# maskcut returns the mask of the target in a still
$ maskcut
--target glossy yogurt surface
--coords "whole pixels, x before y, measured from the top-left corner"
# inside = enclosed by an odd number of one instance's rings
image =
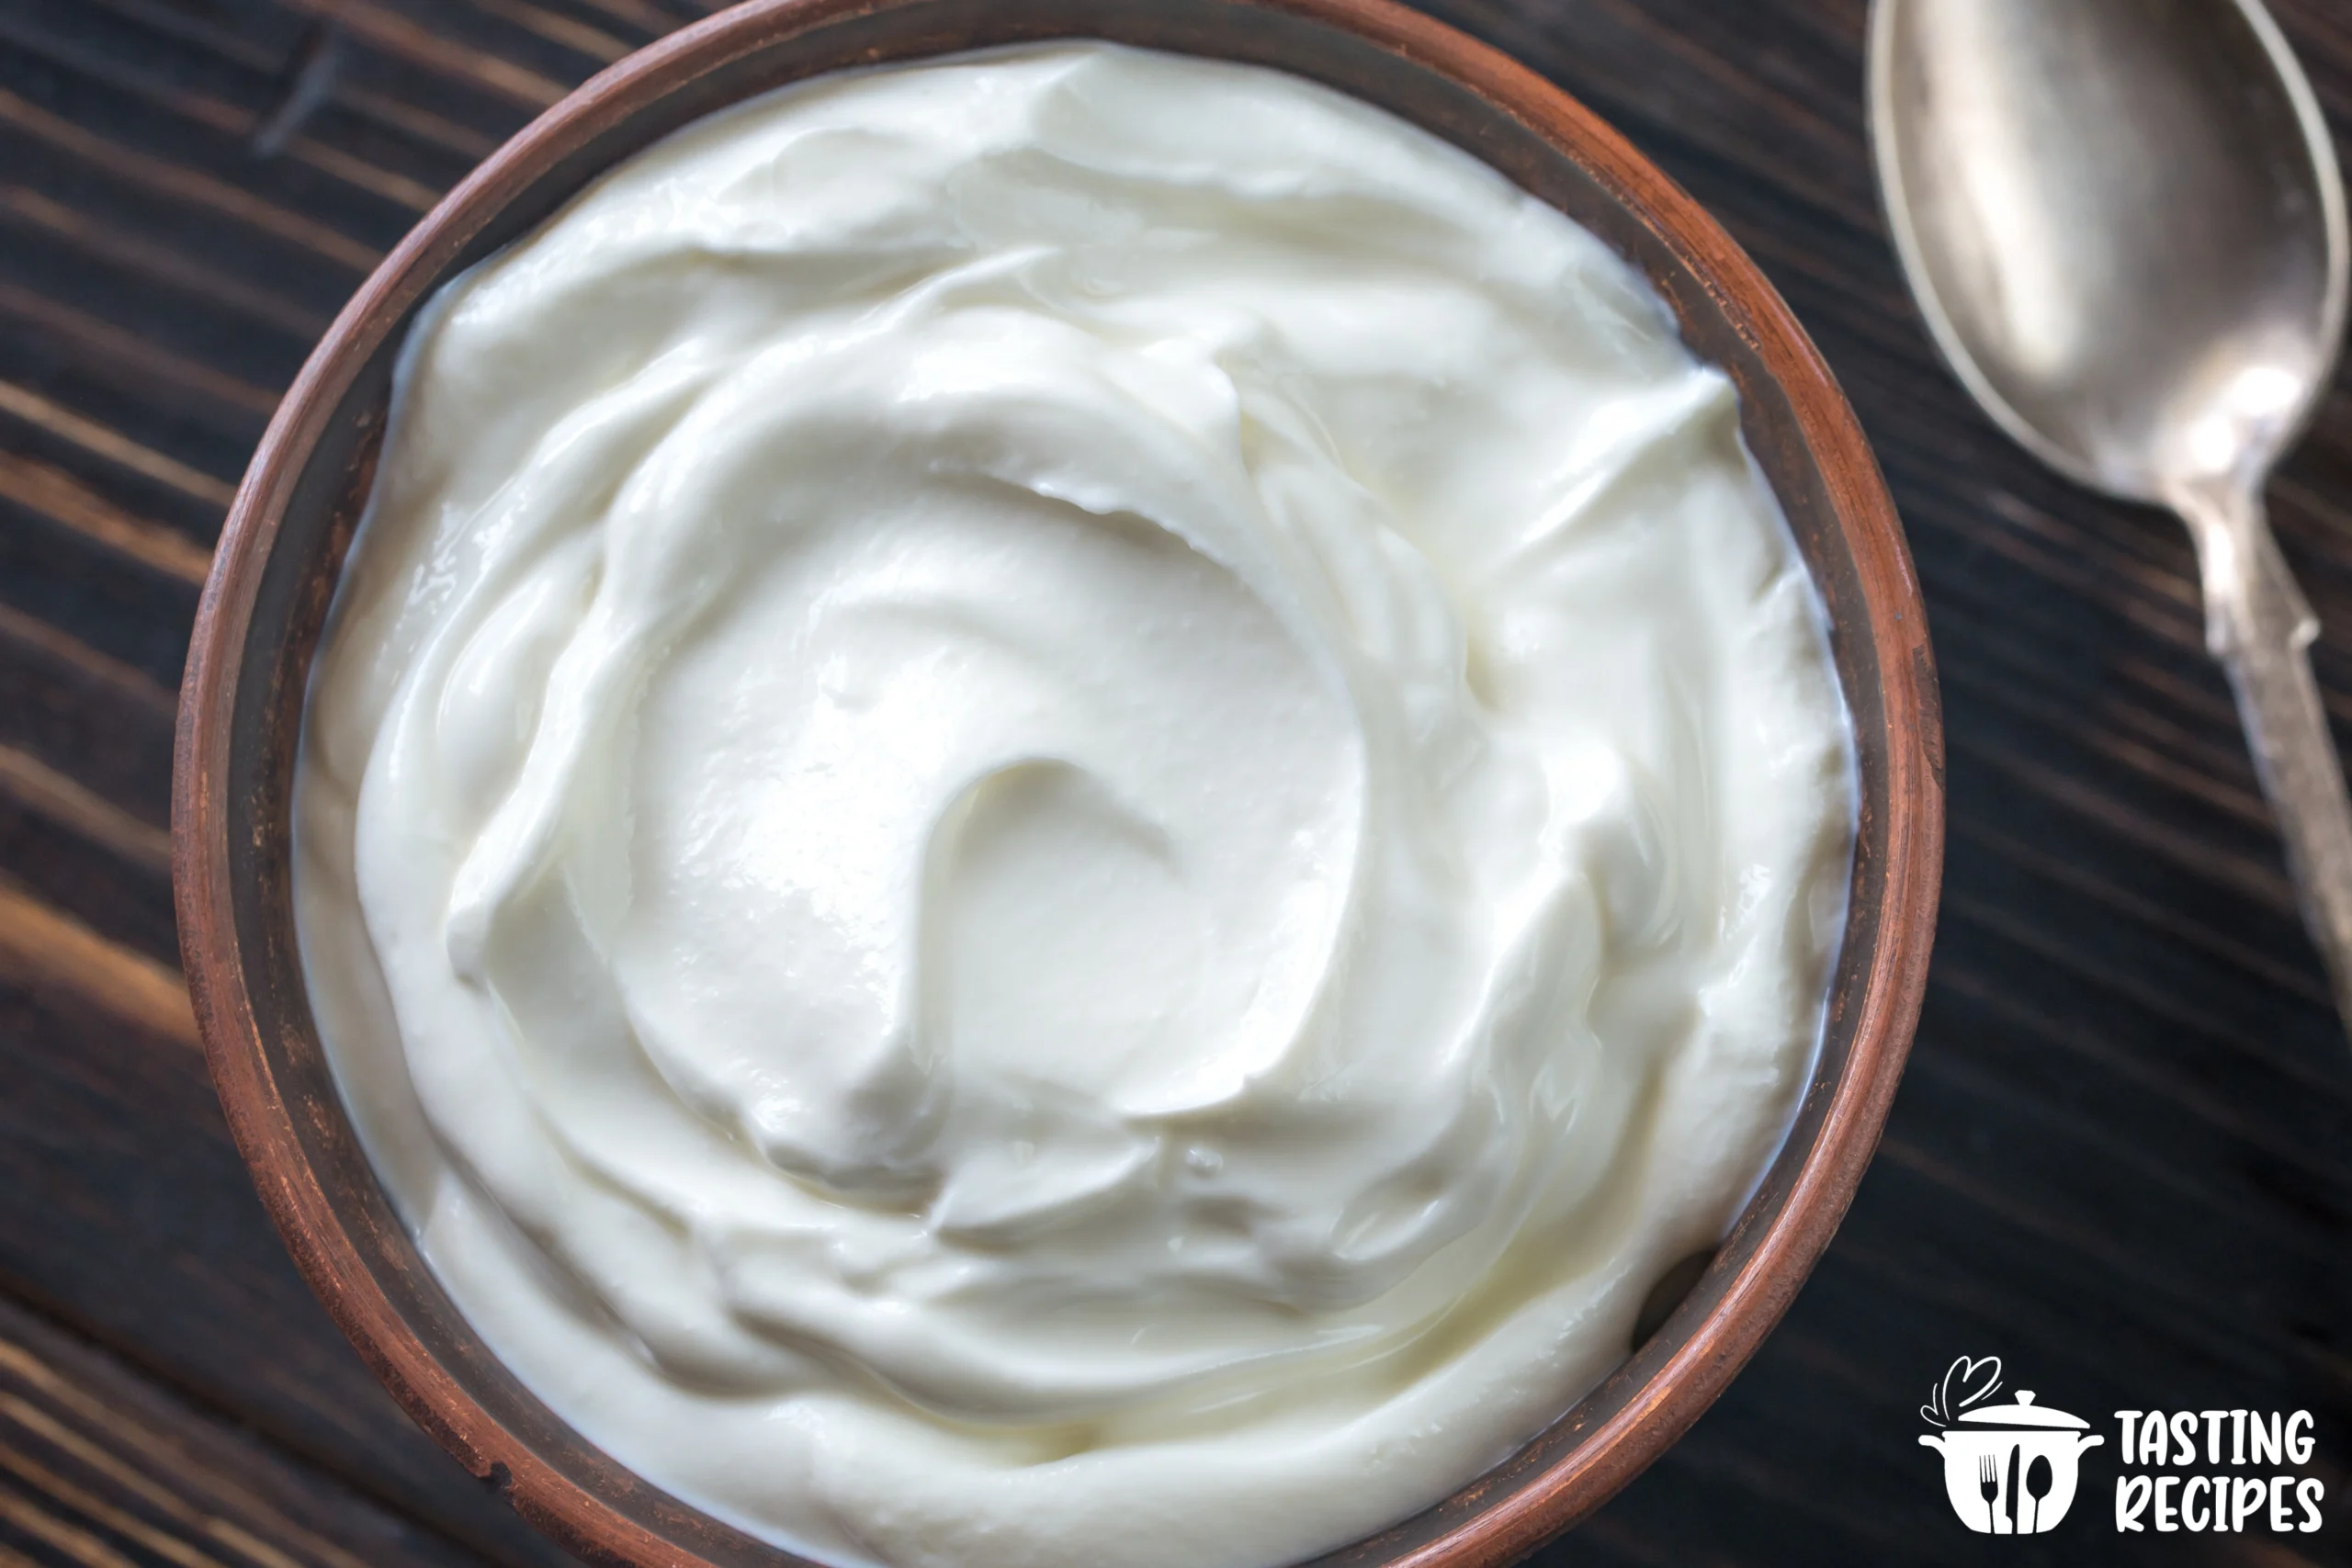
[[[1636,1307],[1663,1269],[1721,1238],[1776,1148],[1813,1057],[1847,882],[1854,800],[1847,723],[1812,585],[1740,438],[1731,385],[1688,353],[1645,284],[1593,237],[1467,155],[1372,107],[1276,73],[1081,43],[820,79],[696,123],[616,169],[530,237],[450,285],[413,332],[380,470],[314,676],[299,774],[297,907],[309,980],[337,1074],[392,1197],[459,1309],[554,1411],[649,1480],[750,1531],[832,1563],[1262,1568],[1338,1545],[1443,1497],[1540,1430],[1624,1357]]]

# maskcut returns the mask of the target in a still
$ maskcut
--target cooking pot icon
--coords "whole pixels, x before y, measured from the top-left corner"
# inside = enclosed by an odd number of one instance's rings
[[[2070,1414],[2034,1404],[2035,1393],[2021,1390],[2014,1404],[1965,1410],[1950,1429],[1919,1437],[1920,1444],[1942,1451],[1948,1496],[1960,1518],[1977,1533],[2015,1534],[2045,1532],[2064,1518],[2077,1492],[2079,1453],[2105,1440],[2087,1432],[2088,1423]]]

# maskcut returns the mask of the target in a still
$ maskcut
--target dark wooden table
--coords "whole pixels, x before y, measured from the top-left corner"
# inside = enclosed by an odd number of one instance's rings
[[[1430,10],[1531,62],[1607,116],[1713,210],[1770,272],[1828,355],[1876,444],[1911,533],[1943,669],[1951,810],[1948,891],[1924,1027],[1881,1155],[1842,1233],[1786,1323],[1721,1404],[1659,1466],[1541,1561],[1548,1563],[2352,1562],[2352,1059],[2303,937],[2222,682],[2203,657],[2191,551],[2177,526],[2069,489],[1995,434],[1938,365],[1899,282],[1871,193],[1860,104],[1864,0],[1431,0]],[[695,13],[692,0],[0,0],[0,1568],[562,1562],[403,1418],[326,1322],[265,1222],[213,1103],[176,973],[165,825],[173,700],[206,552],[251,445],[316,333],[376,257],[474,160],[596,66]],[[2076,1514],[2047,1538],[1980,1541],[1951,1517],[1915,1409],[1959,1353],[2005,1357],[2011,1382],[2112,1430],[2117,1408],[2312,1410],[2329,1524],[2316,1536],[2117,1536],[2109,1519],[2115,1443],[2094,1452]],[[2352,375],[2270,491],[2282,543],[2329,629],[2314,654],[2334,715],[2352,734]],[[2352,2],[2272,0],[2339,129],[2352,131]]]

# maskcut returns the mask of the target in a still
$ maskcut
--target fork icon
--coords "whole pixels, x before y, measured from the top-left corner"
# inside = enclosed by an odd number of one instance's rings
[[[1994,1506],[1999,1489],[1998,1472],[1994,1458],[1989,1453],[1980,1456],[1978,1463],[1980,1495],[1987,1506],[1988,1531],[1997,1531],[1998,1516]]]

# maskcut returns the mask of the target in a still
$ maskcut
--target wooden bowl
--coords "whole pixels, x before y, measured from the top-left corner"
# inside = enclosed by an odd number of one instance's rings
[[[1047,38],[1088,36],[1282,68],[1369,100],[1471,152],[1602,237],[1645,273],[1678,316],[1687,344],[1736,381],[1746,439],[1781,501],[1832,618],[1832,649],[1855,723],[1861,799],[1850,908],[1818,1064],[1785,1146],[1735,1231],[1675,1307],[1695,1268],[1665,1283],[1645,1325],[1665,1321],[1611,1378],[1508,1462],[1420,1515],[1317,1561],[1326,1564],[1485,1565],[1510,1561],[1588,1514],[1666,1450],[1716,1397],[1784,1312],[1838,1224],[1876,1144],[1906,1053],[1924,987],[1940,871],[1943,776],[1939,707],[1922,604],[1895,514],[1855,418],[1814,346],[1756,266],[1696,204],[1589,111],[1508,58],[1386,0],[752,0],[628,57],[542,116],[449,194],[367,281],[309,359],[264,438],[231,511],[197,623],[178,725],[175,807],[176,897],[187,971],[218,1093],[268,1211],[333,1317],[408,1412],[476,1474],[503,1486],[517,1511],[577,1552],[604,1562],[744,1568],[797,1560],[674,1500],[623,1468],[559,1420],[488,1352],[428,1272],[368,1166],[332,1081],[305,993],[291,911],[289,803],[297,739],[312,652],[374,470],[395,352],[416,309],[444,280],[528,231],[604,170],[691,119],[767,88],[837,68]]]

